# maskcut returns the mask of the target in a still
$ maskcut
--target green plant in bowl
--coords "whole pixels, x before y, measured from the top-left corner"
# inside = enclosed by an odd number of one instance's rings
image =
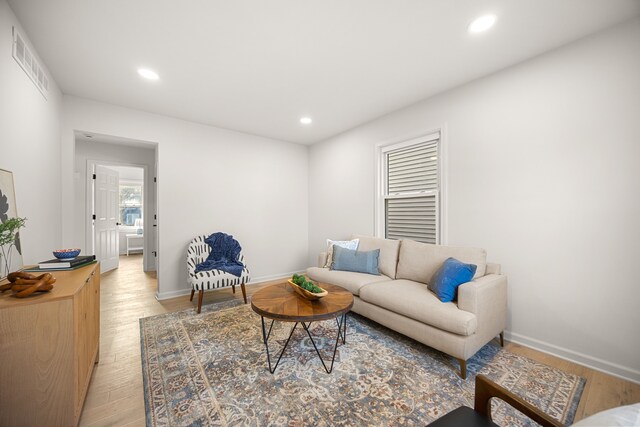
[[[306,290],[313,293],[321,293],[324,291],[316,285],[310,281],[303,275],[294,274],[291,279],[293,283]]]

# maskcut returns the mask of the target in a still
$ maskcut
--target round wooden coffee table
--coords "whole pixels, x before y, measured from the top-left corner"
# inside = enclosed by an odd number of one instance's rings
[[[258,291],[252,296],[251,305],[253,310],[261,316],[263,340],[266,348],[269,372],[274,373],[283,355],[296,328],[300,324],[308,335],[327,373],[332,373],[337,349],[341,337],[344,345],[346,341],[346,324],[347,314],[353,306],[353,295],[341,287],[329,284],[319,283],[318,285],[328,291],[328,295],[316,301],[307,300],[299,295],[286,283],[268,286]],[[330,366],[328,367],[322,357],[310,332],[309,327],[312,322],[335,319],[337,326],[337,335]],[[272,367],[268,342],[273,325],[276,320],[295,323],[274,366]],[[272,320],[267,332],[265,318]]]

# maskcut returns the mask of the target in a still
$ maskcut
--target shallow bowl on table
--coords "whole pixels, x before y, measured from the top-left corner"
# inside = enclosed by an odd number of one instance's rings
[[[322,293],[314,293],[307,290],[295,284],[290,278],[287,282],[296,292],[304,298],[310,300],[317,300],[329,294],[327,290],[322,289]]]
[[[62,260],[70,260],[75,258],[80,254],[81,250],[82,249],[62,249],[54,251],[53,250],[53,254],[57,259]]]

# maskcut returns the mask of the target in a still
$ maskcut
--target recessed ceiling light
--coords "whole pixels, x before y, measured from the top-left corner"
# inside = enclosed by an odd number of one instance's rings
[[[312,123],[312,119],[309,117],[304,117],[300,118],[300,123],[303,124],[310,124]]]
[[[469,24],[468,28],[468,32],[474,34],[483,32],[491,28],[495,23],[497,19],[496,15],[491,14],[485,15],[477,18]]]
[[[159,79],[159,75],[155,72],[149,69],[141,68],[137,70],[138,74],[144,78],[151,80],[157,80]]]

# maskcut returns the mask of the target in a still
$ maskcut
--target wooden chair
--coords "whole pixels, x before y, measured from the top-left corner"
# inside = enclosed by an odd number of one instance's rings
[[[428,425],[432,427],[500,427],[492,421],[490,404],[491,398],[497,398],[502,400],[525,415],[544,427],[566,427],[562,423],[551,417],[513,393],[493,382],[483,375],[476,375],[474,409],[464,406],[458,408],[452,411],[433,422]]]
[[[244,266],[242,273],[240,277],[231,274],[220,270],[211,270],[195,273],[196,266],[200,263],[207,259],[210,252],[210,246],[204,241],[208,236],[205,235],[194,238],[190,243],[187,250],[187,260],[188,282],[192,288],[190,298],[192,302],[196,291],[199,291],[198,300],[197,313],[201,312],[203,296],[205,290],[210,290],[231,287],[235,295],[235,285],[240,285],[242,292],[245,304],[247,303],[245,284],[250,280],[249,270],[244,259],[244,255],[240,253],[239,260]]]

